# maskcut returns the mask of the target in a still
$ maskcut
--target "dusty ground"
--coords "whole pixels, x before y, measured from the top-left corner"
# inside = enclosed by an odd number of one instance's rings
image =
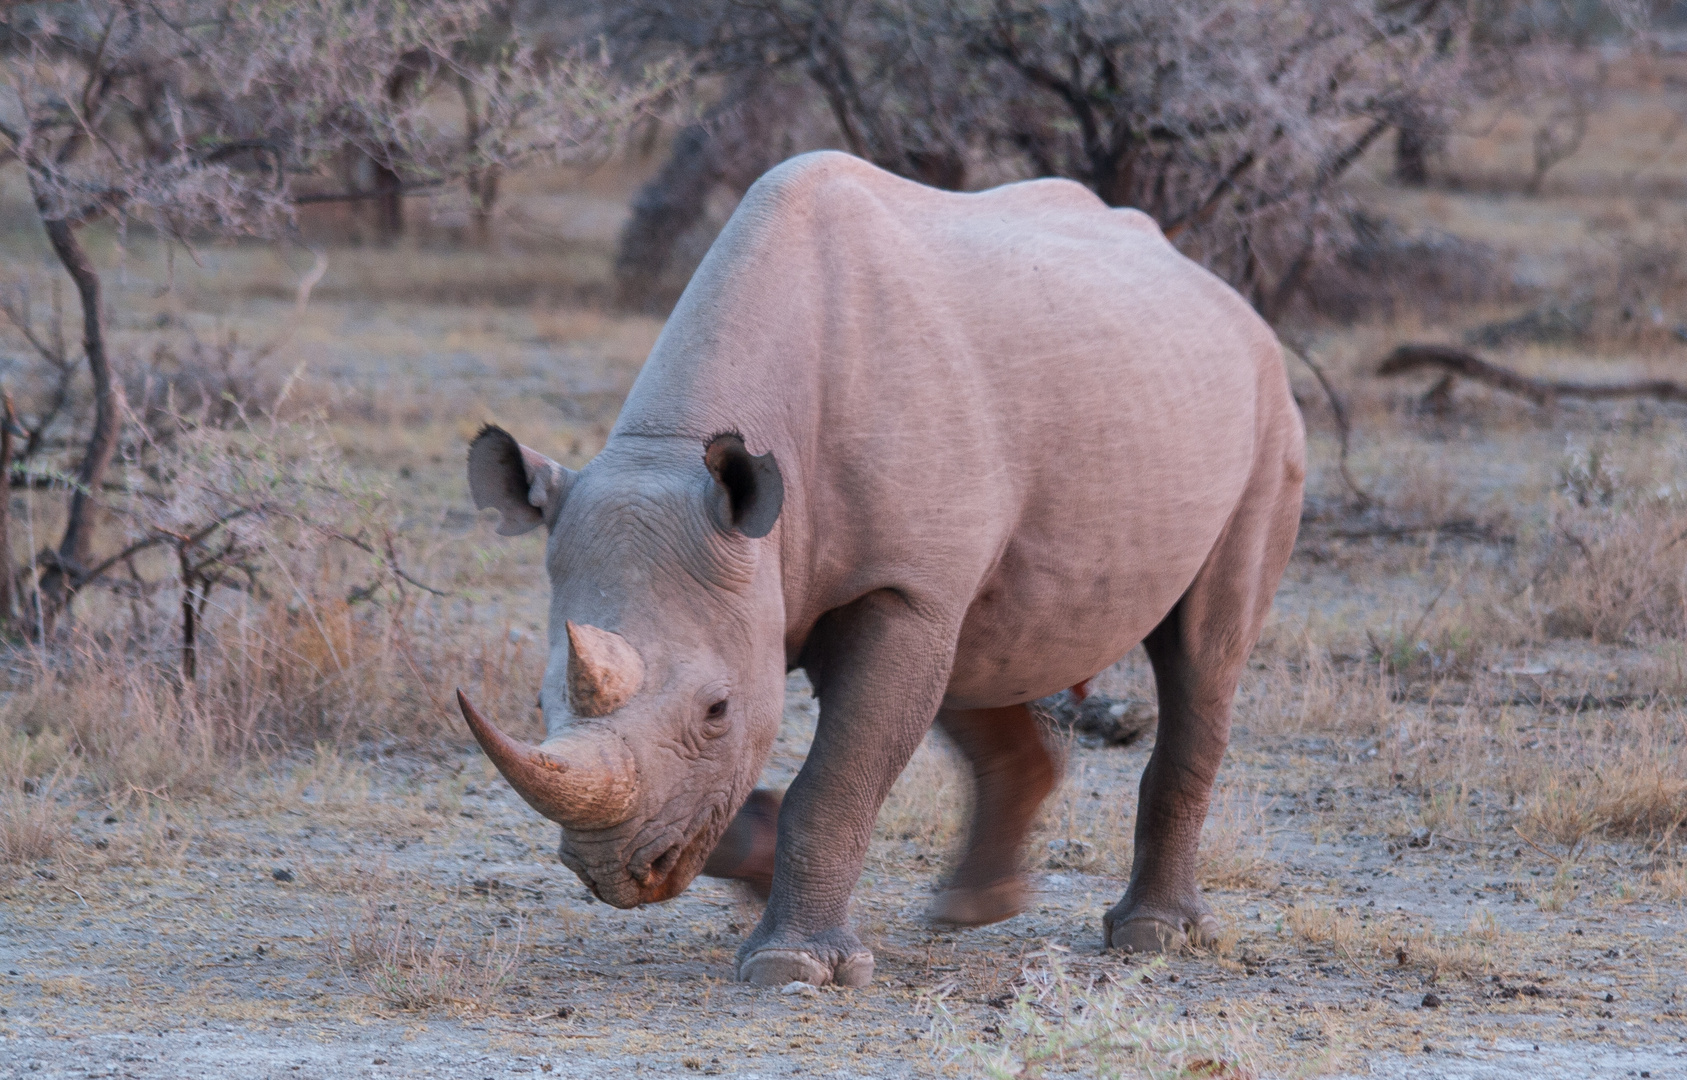
[[[959,933],[930,929],[921,915],[956,840],[966,790],[941,744],[925,747],[887,804],[857,897],[856,919],[879,964],[872,988],[783,994],[731,983],[731,957],[757,912],[732,889],[703,879],[673,904],[627,913],[595,903],[553,857],[555,836],[462,741],[324,747],[233,766],[210,796],[131,798],[81,809],[65,850],[40,864],[0,868],[0,1076],[682,1075],[980,1076],[990,1052],[1047,1044],[1016,1035],[1015,1018],[1033,1014],[1057,1031],[1077,1015],[1018,1007],[1057,963],[1067,986],[1127,996],[1132,1015],[1269,1075],[1687,1077],[1687,881],[1677,828],[1615,828],[1607,807],[1563,777],[1607,778],[1661,760],[1660,813],[1669,811],[1687,737],[1680,635],[1592,639],[1551,635],[1528,603],[1533,553],[1561,519],[1564,463],[1594,445],[1619,462],[1630,485],[1675,485],[1685,463],[1682,408],[1624,404],[1544,412],[1466,389],[1449,416],[1423,417],[1411,405],[1424,386],[1389,387],[1364,372],[1395,340],[1455,331],[1406,321],[1319,332],[1319,354],[1349,392],[1360,430],[1352,465],[1393,516],[1356,515],[1336,473],[1333,430],[1315,383],[1295,368],[1312,432],[1313,479],[1304,536],[1238,705],[1238,727],[1207,833],[1206,888],[1232,932],[1215,951],[1149,967],[1098,951],[1100,917],[1124,889],[1136,780],[1150,747],[1071,747],[1067,775],[1032,844],[1035,907],[1003,925]],[[338,248],[307,312],[294,314],[290,282],[304,263],[242,248],[203,251],[199,276],[160,293],[156,249],[100,252],[127,269],[113,284],[121,342],[142,342],[163,313],[212,335],[234,318],[254,336],[288,330],[287,362],[306,362],[340,440],[358,466],[401,478],[411,527],[431,537],[416,571],[456,592],[447,611],[531,643],[543,631],[537,543],[499,540],[469,512],[458,463],[465,435],[496,417],[576,465],[594,453],[660,324],[592,310],[626,193],[609,183],[525,192],[520,225],[567,256],[516,245],[499,255]],[[1603,196],[1596,154],[1558,192],[1528,203],[1480,193],[1382,193],[1402,217],[1523,247],[1543,280],[1573,274],[1566,253],[1681,223],[1649,201]],[[1522,346],[1501,357],[1521,367],[1591,377],[1680,370],[1681,354]],[[813,701],[796,675],[769,784],[788,782],[812,734]],[[1137,654],[1101,680],[1110,695],[1146,698],[1150,682]],[[14,229],[9,248],[38,252],[39,242]]]
[[[921,920],[953,827],[936,808],[960,794],[943,749],[928,746],[891,800],[858,893],[857,918],[879,962],[870,990],[785,994],[730,983],[731,953],[756,914],[729,886],[704,880],[671,905],[625,913],[594,902],[549,853],[555,837],[472,753],[346,760],[328,752],[275,778],[252,778],[206,803],[80,825],[91,851],[78,865],[13,876],[0,893],[0,1065],[16,1076],[419,1075],[478,1077],[533,1072],[585,1077],[625,1071],[900,1076],[941,1072],[956,1047],[933,1042],[934,998],[969,1037],[990,1040],[1022,966],[1054,948],[1077,977],[1129,972],[1129,961],[1097,952],[1099,917],[1123,889],[1117,865],[1048,869],[1111,822],[1125,829],[1145,749],[1073,746],[1068,789],[1043,826],[1036,907],[1003,925],[960,933],[934,931]],[[1243,732],[1226,769],[1211,877],[1243,879],[1209,893],[1237,933],[1219,956],[1178,957],[1152,975],[1151,1002],[1201,1023],[1246,1025],[1247,1043],[1270,1074],[1330,1071],[1419,1076],[1687,1074],[1687,1019],[1680,996],[1687,909],[1679,899],[1618,898],[1613,887],[1641,853],[1608,846],[1585,855],[1561,910],[1546,902],[1558,868],[1522,843],[1416,837],[1396,830],[1418,812],[1413,793],[1375,784],[1364,741]],[[485,1007],[405,1011],[328,943],[352,941],[371,912],[389,928],[403,918],[481,949],[494,930],[508,952],[518,934],[520,967]],[[771,783],[783,784],[800,762],[815,711],[805,683],[794,675]],[[1367,938],[1322,942],[1298,929],[1296,919],[1345,918],[1433,954],[1379,957]],[[1126,666],[1114,685],[1130,688],[1139,673]]]

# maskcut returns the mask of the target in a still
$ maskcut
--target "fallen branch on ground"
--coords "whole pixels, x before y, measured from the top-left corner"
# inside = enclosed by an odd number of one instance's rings
[[[1667,380],[1644,380],[1631,382],[1598,384],[1542,379],[1524,375],[1491,363],[1463,350],[1447,346],[1424,344],[1404,344],[1395,348],[1378,366],[1377,375],[1385,377],[1401,375],[1428,369],[1441,371],[1446,378],[1430,393],[1443,398],[1450,392],[1452,377],[1463,377],[1526,398],[1539,406],[1550,407],[1561,397],[1597,400],[1648,396],[1661,401],[1687,402],[1687,386]]]

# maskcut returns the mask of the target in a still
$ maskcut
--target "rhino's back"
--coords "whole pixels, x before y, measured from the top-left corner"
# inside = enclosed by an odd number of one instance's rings
[[[1019,673],[1039,685],[1011,686],[1027,647],[1070,656],[1078,681],[1134,644],[1186,588],[1240,495],[1253,461],[1262,394],[1287,396],[1271,332],[1232,290],[1175,251],[1145,214],[1109,209],[1079,184],[1045,179],[967,195],[937,191],[893,176],[847,155],[822,152],[787,161],[752,188],[682,299],[624,411],[618,430],[743,431],[755,450],[772,449],[790,476],[780,541],[787,565],[787,614],[798,637],[821,612],[883,586],[965,613],[956,675],[958,700],[1047,692],[1066,675],[1038,662]]]

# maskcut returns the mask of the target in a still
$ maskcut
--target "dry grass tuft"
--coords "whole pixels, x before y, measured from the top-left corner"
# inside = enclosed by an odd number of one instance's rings
[[[197,680],[185,683],[174,656],[138,647],[115,651],[107,640],[86,631],[64,641],[52,657],[29,673],[35,682],[0,711],[0,732],[25,734],[44,753],[80,761],[82,780],[103,797],[201,794],[222,785],[239,762],[322,741],[351,744],[364,739],[415,742],[462,738],[442,700],[454,683],[483,688],[480,696],[504,716],[523,717],[532,703],[525,686],[523,642],[472,623],[450,638],[414,635],[414,610],[407,606],[351,606],[333,595],[335,579],[326,576],[301,604],[241,597],[214,614],[199,648]]]
[[[1545,768],[1523,802],[1525,828],[1533,834],[1546,837],[1573,850],[1594,833],[1668,841],[1676,838],[1687,819],[1687,768],[1679,759],[1679,751],[1671,758],[1622,751],[1578,768]]]
[[[1328,651],[1304,637],[1291,641],[1288,648],[1263,652],[1263,670],[1250,671],[1244,682],[1237,712],[1240,722],[1260,733],[1298,734],[1344,732],[1357,735],[1385,729],[1393,725],[1399,706],[1391,698],[1392,685],[1375,664],[1337,666]]]
[[[1677,484],[1636,468],[1632,474],[1611,461],[1611,450],[1597,446],[1571,451],[1559,469],[1561,496],[1551,508],[1554,523],[1540,556],[1543,566],[1536,595],[1545,609],[1544,630],[1557,637],[1588,637],[1601,642],[1624,642],[1649,634],[1680,638],[1687,630],[1687,507]]]
[[[969,1073],[1004,1079],[1060,1074],[1249,1080],[1260,1075],[1256,1031],[1242,1019],[1213,1021],[1177,1017],[1177,1006],[1144,992],[1143,988],[1165,965],[1161,959],[1123,975],[1084,980],[1066,970],[1057,951],[1031,955],[1033,965],[1022,969],[1016,994],[995,1026],[1000,1034],[990,1041],[974,1041],[962,1033],[960,1022],[940,997],[934,1001],[933,1031],[938,1050]]]
[[[46,781],[24,780],[14,783],[0,780],[0,854],[0,864],[26,865],[48,859],[57,854],[70,836],[70,825],[75,813],[74,804],[65,790],[67,786],[58,775]]]
[[[1259,790],[1244,792],[1225,787],[1216,794],[1204,827],[1199,855],[1201,884],[1208,887],[1231,889],[1263,888],[1272,884],[1279,865],[1267,855],[1266,813],[1267,803]]]
[[[0,727],[0,864],[28,864],[52,857],[69,837],[69,826],[75,814],[74,798],[69,789],[74,778],[75,761],[67,758],[52,738],[33,737],[24,731],[8,731]]]
[[[933,736],[923,741],[891,790],[878,814],[876,832],[879,840],[913,845],[913,854],[928,860],[948,854],[960,841],[970,809],[970,782],[960,755],[945,739]]]
[[[501,936],[496,928],[483,936],[454,934],[443,925],[422,929],[402,903],[390,902],[385,895],[364,900],[358,914],[331,928],[325,939],[329,962],[346,978],[395,1008],[406,1011],[423,1011],[444,1006],[464,1012],[486,1007],[520,967],[524,946],[525,924],[514,922],[512,932]]]
[[[1281,926],[1294,937],[1310,945],[1327,948],[1356,969],[1367,963],[1387,967],[1407,967],[1422,970],[1437,978],[1447,975],[1473,977],[1487,973],[1492,965],[1491,956],[1504,934],[1489,912],[1474,917],[1462,935],[1439,935],[1425,928],[1361,920],[1350,912],[1308,903],[1288,906],[1281,911]]]

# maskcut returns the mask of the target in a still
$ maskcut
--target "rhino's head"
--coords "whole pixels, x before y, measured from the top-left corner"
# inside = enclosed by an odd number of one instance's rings
[[[779,725],[784,689],[783,608],[775,550],[762,542],[777,520],[783,499],[783,483],[772,455],[752,456],[736,433],[717,436],[705,445],[677,438],[623,438],[576,474],[521,444],[500,428],[486,427],[469,448],[469,484],[477,507],[498,509],[506,536],[548,527],[547,566],[551,582],[550,653],[539,698],[548,737],[536,747],[505,736],[458,693],[464,716],[487,755],[530,806],[563,826],[561,857],[600,898],[622,908],[668,899],[685,889],[757,779]]]

